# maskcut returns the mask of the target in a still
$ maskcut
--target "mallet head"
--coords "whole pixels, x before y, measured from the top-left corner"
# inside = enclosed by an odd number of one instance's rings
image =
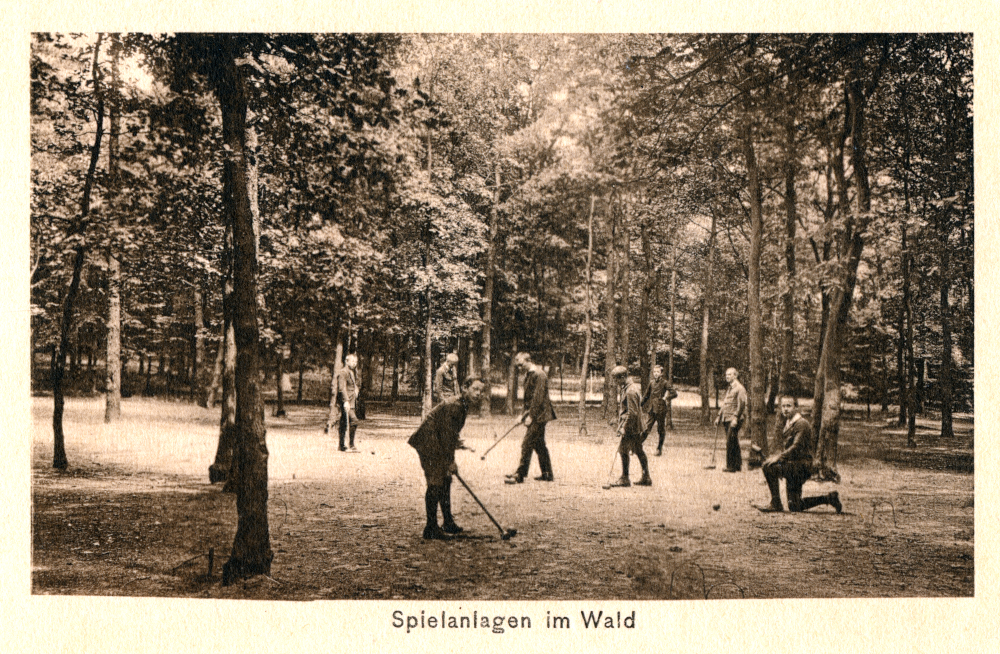
[[[516,535],[517,531],[516,529],[508,529],[502,534],[501,539],[505,541]]]

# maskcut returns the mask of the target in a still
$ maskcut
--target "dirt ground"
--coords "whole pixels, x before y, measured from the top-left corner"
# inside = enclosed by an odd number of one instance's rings
[[[454,514],[467,533],[449,542],[422,541],[424,480],[414,451],[405,442],[419,418],[376,411],[358,429],[359,454],[337,453],[335,437],[322,434],[325,411],[318,407],[290,407],[287,418],[268,418],[270,488],[269,523],[274,558],[271,575],[221,587],[221,566],[228,557],[236,525],[235,498],[207,481],[217,442],[217,412],[166,401],[127,399],[122,421],[106,427],[100,399],[70,399],[65,418],[69,470],[52,470],[51,397],[33,401],[32,506],[32,591],[36,594],[278,599],[439,599],[456,600],[945,597],[971,597],[974,592],[974,488],[971,420],[957,424],[955,442],[940,443],[926,422],[916,450],[905,450],[905,436],[873,412],[871,423],[854,418],[842,428],[838,485],[807,482],[805,496],[839,490],[845,509],[840,516],[826,505],[801,514],[762,514],[751,506],[769,498],[760,470],[724,474],[724,444],[720,437],[715,469],[709,471],[714,432],[696,426],[695,399],[682,396],[662,457],[650,456],[653,486],[603,490],[602,485],[620,472],[611,430],[592,410],[587,438],[578,437],[575,407],[556,406],[561,418],[546,431],[556,482],[538,482],[536,461],[524,485],[506,486],[502,477],[516,466],[523,428],[518,428],[483,461],[479,457],[512,422],[512,418],[469,419],[463,438],[476,452],[457,453],[459,472],[504,528],[517,528],[517,535],[507,542],[456,480],[452,490]]]

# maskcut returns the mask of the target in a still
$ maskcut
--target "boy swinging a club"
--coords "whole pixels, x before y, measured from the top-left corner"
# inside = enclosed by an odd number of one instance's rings
[[[470,377],[464,381],[459,397],[441,403],[434,407],[407,442],[417,450],[427,483],[425,502],[427,521],[423,533],[423,539],[449,540],[451,534],[458,534],[464,530],[455,523],[451,510],[450,494],[452,477],[457,471],[454,455],[461,442],[459,436],[470,410],[475,410],[478,406],[484,386],[478,378]],[[440,527],[437,522],[437,508],[440,504],[443,522]]]

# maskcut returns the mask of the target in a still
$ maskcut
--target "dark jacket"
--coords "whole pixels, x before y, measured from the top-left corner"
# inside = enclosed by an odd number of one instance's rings
[[[789,422],[785,425],[782,433],[784,450],[778,454],[777,461],[790,462],[812,463],[815,446],[810,422],[796,413]]]
[[[619,417],[618,436],[641,436],[646,429],[648,421],[642,406],[639,384],[630,380],[624,387],[619,389],[618,397],[619,405]]]
[[[433,392],[433,398],[435,402],[441,402],[456,398],[460,395],[456,381],[457,377],[453,367],[443,363],[437,370],[434,377]]]
[[[649,412],[653,414],[662,414],[666,412],[667,407],[666,400],[677,397],[676,391],[669,385],[665,379],[661,377],[660,379],[651,379],[642,398],[642,402]]]
[[[347,402],[351,410],[357,409],[358,389],[356,373],[346,366],[344,366],[337,372],[336,381],[337,405],[342,408],[344,403]]]
[[[408,440],[408,444],[418,451],[422,459],[440,466],[446,466],[454,461],[454,455],[460,441],[459,436],[466,420],[468,409],[465,400],[460,397],[442,403],[433,408],[418,428]]]
[[[527,373],[525,380],[524,393],[524,411],[522,418],[530,416],[534,424],[544,424],[556,418],[553,407],[549,397],[547,374],[540,368],[536,368]]]

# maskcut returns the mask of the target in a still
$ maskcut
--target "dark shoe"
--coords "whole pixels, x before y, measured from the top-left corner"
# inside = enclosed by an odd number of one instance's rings
[[[554,479],[552,475],[547,474],[543,474],[537,477],[535,477],[536,480],[541,481],[551,482],[555,480]]]
[[[648,474],[644,474],[640,480],[636,482],[636,486],[652,486],[652,481]]]
[[[729,467],[722,469],[722,472],[731,473],[735,473],[741,471],[738,469],[727,468]]]
[[[347,451],[347,448],[343,446],[339,446],[337,450],[343,452]]]
[[[662,451],[661,449],[657,449],[655,456],[662,456]]]
[[[447,534],[457,534],[461,533],[465,530],[452,521],[453,522],[445,522],[442,526],[441,530]]]
[[[519,475],[508,475],[504,480],[504,484],[518,484],[523,483],[524,478]]]
[[[609,487],[628,487],[632,485],[628,477],[622,476],[616,481],[609,485]]]
[[[836,491],[834,491],[829,494],[829,501],[831,505],[835,510],[839,515],[842,511],[843,506],[839,499],[839,493]]]
[[[780,504],[775,505],[774,503],[770,503],[769,505],[765,506],[757,506],[756,508],[762,512],[768,513],[771,512],[783,512],[784,510],[783,506]]]
[[[450,537],[436,525],[427,525],[423,532],[423,539],[428,540],[450,540]]]

